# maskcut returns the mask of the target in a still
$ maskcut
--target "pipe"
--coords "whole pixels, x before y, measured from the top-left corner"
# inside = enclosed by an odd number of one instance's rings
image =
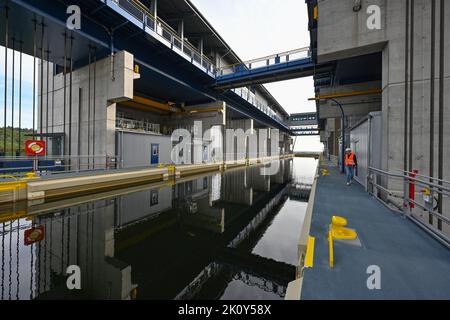
[[[345,142],[346,144],[345,137],[345,113],[343,108],[341,104],[336,100],[332,98],[328,100],[330,100],[334,102],[339,106],[341,113],[341,133],[342,131],[341,138],[342,141],[341,146],[341,173],[344,173],[345,171]]]
[[[40,119],[40,131],[39,129],[40,134],[40,138],[42,141],[43,137],[43,120],[44,100],[43,90],[44,86],[43,84],[44,80],[44,45],[45,27],[44,23],[42,20],[41,27],[41,63],[40,90],[41,99],[40,104],[40,113],[39,111]]]
[[[63,75],[63,81],[64,85],[63,94],[63,132],[64,136],[63,145],[63,154],[66,155],[66,139],[66,89],[66,82],[67,62],[67,32],[65,32],[64,35],[64,54]]]
[[[431,6],[432,10],[431,17],[431,64],[430,69],[431,73],[430,78],[430,109],[429,122],[430,130],[429,163],[429,170],[430,182],[433,182],[434,170],[434,152],[435,154],[434,145],[434,135],[435,105],[435,65],[436,37],[436,21],[435,23],[436,15],[436,0],[431,0]],[[429,223],[433,225],[433,217],[430,213],[429,218]]]
[[[36,101],[36,86],[35,82],[36,74],[35,76],[36,70],[36,58],[37,50],[36,46],[37,40],[36,38],[37,34],[37,22],[34,18],[34,24],[33,39],[34,37],[33,44],[33,133],[32,131],[33,136],[33,140],[35,140],[35,121]]]
[[[91,118],[90,120],[91,110],[91,73],[92,53],[92,49],[90,45],[89,48],[89,55],[88,60],[89,58],[89,62],[88,69],[89,67],[88,76],[88,113],[87,111],[88,121],[87,120],[88,128],[87,133],[88,137],[87,139],[88,149],[88,167],[90,170],[90,151],[91,149],[90,144],[91,146],[90,140],[91,122],[90,124]],[[80,145],[80,141],[79,139],[79,143]],[[81,122],[81,117],[80,120]]]
[[[55,71],[56,67],[54,63],[53,65],[52,76],[52,119],[51,123],[52,133],[54,133],[54,114],[55,90],[55,76],[56,72]]]
[[[381,94],[383,90],[379,89],[370,89],[368,90],[360,90],[349,92],[344,92],[326,95],[314,97],[315,98],[310,98],[307,100],[312,101],[325,100],[335,98],[351,97],[365,95]]]
[[[92,142],[93,140],[92,147],[93,163],[92,168],[95,169],[95,135],[96,115],[96,74],[97,64],[96,47],[94,47],[94,68],[93,73],[94,71],[93,80],[93,116],[92,123],[93,121],[92,136]]]
[[[22,150],[21,146],[22,136],[22,77],[23,57],[23,41],[21,41],[20,44],[20,59],[19,66],[20,64],[19,71],[20,72],[19,79],[19,137],[18,146],[19,154],[20,156]]]
[[[411,20],[410,29],[411,27],[410,36],[410,54],[411,52],[410,61],[410,94],[409,109],[410,113],[409,118],[409,149],[408,147],[409,171],[412,172],[413,170],[413,136],[414,114],[414,49],[415,45],[414,40],[414,21],[415,9],[414,11],[415,1],[411,0]]]
[[[110,60],[111,76],[111,80],[114,81],[115,81],[114,62],[115,64],[114,49],[114,31],[111,31],[110,36]]]
[[[6,141],[7,115],[7,111],[8,95],[7,88],[8,80],[7,82],[8,74],[8,53],[9,31],[9,9],[6,5],[5,8],[5,69],[4,73],[5,81],[4,95],[5,93],[4,100],[4,115],[3,142],[3,151],[5,157],[6,155]]]
[[[12,54],[13,54],[12,61],[12,99],[11,97],[12,103],[12,109],[11,120],[12,118],[11,127],[11,152],[13,157],[15,156],[14,147],[14,115],[15,95],[15,38],[13,38],[13,43]]]
[[[73,79],[73,34],[71,34],[70,39],[70,53],[69,51],[70,58],[70,62],[69,87],[69,137],[69,164],[70,162],[70,158],[72,155],[72,107]]]
[[[405,0],[406,2],[405,37],[405,90],[404,103],[405,101],[404,110],[404,155],[403,153],[404,166],[403,170],[408,171],[408,157],[408,152],[407,148],[408,142],[408,114],[409,114],[408,110],[409,86],[408,88],[409,80],[408,76],[409,60],[409,18],[410,18],[409,14],[410,0]]]
[[[445,1],[441,0],[440,13],[440,58],[439,56],[440,64],[439,87],[439,126],[438,167],[438,178],[442,180],[443,178],[444,150],[444,82],[445,60]],[[438,211],[443,215],[443,197],[440,193],[438,201]],[[438,220],[438,229],[442,231],[442,220]],[[438,183],[442,186],[442,181]]]
[[[78,168],[79,172],[81,168],[80,162],[81,150],[81,132],[82,112],[82,89],[80,86],[79,90],[79,94],[78,113],[78,135],[77,139],[78,143],[77,144],[78,164]],[[89,162],[89,157],[88,159],[88,164]],[[89,132],[89,127],[88,130]]]
[[[365,182],[365,187],[367,193],[368,191],[368,183],[369,173],[369,169],[371,165],[372,150],[371,149],[372,145],[371,141],[372,135],[372,116],[369,112],[368,119],[368,124],[367,143],[367,161],[366,166],[367,170]]]
[[[45,129],[47,136],[45,140],[46,140],[46,144],[48,144],[48,139],[49,127],[48,129],[49,121],[49,93],[50,95],[49,86],[49,79],[50,75],[49,73],[49,69],[50,61],[49,63],[50,57],[50,52],[51,51],[47,50],[47,65],[46,69],[47,73],[46,90],[46,127],[45,125],[46,131]]]

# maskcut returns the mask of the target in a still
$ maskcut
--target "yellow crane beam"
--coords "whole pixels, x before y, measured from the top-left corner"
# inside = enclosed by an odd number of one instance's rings
[[[317,96],[313,98],[310,98],[307,100],[312,101],[317,101],[330,99],[335,98],[354,97],[354,96],[371,95],[383,93],[381,89],[371,89],[369,90],[364,90],[348,92],[344,92],[332,94],[325,95],[321,96]]]

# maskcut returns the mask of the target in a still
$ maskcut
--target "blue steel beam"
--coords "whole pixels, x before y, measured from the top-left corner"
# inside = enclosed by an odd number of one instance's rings
[[[245,68],[233,73],[216,77],[215,87],[223,89],[237,88],[252,85],[286,80],[314,75],[316,66],[310,57],[292,61],[279,63],[263,67],[251,69]]]
[[[63,35],[66,31],[74,37],[74,59],[76,65],[86,61],[89,47],[94,45],[105,58],[110,52],[111,44],[114,52],[125,50],[134,54],[136,63],[140,64],[147,73],[154,75],[149,79],[162,79],[174,91],[184,90],[185,95],[195,97],[191,103],[212,101],[223,98],[223,94],[210,89],[215,80],[209,75],[196,67],[191,63],[163,45],[145,31],[143,23],[126,12],[118,12],[121,8],[110,0],[73,0],[69,1],[57,0],[9,0],[8,5],[13,7],[11,29],[16,31],[17,38],[24,42],[24,52],[32,55],[32,38],[33,20],[44,21],[46,28],[46,34],[44,46],[51,51],[50,61],[61,66],[64,54]],[[284,123],[267,115],[232,92],[224,100],[229,101],[236,110],[249,116],[264,124],[289,132],[289,127]],[[67,31],[66,26],[66,9],[68,4],[76,4],[80,6],[83,15],[82,24],[82,30]],[[120,26],[112,44],[110,31]],[[139,81],[142,90],[149,89],[144,84],[152,81]],[[6,0],[0,0],[0,4],[6,4]],[[89,12],[94,12],[95,16],[89,16]],[[129,41],[131,35],[134,41]],[[296,62],[290,62],[291,67]]]

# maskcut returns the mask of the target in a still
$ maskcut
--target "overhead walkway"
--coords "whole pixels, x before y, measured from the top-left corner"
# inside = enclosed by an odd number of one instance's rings
[[[327,65],[316,65],[312,58],[310,48],[307,47],[272,55],[233,65],[221,67],[217,69],[215,87],[219,89],[230,89],[254,85],[287,80],[304,77],[312,76],[317,72],[324,72],[329,71],[331,67]]]
[[[316,112],[311,112],[309,113],[302,113],[292,114],[289,118],[288,124],[290,127],[291,132],[293,136],[316,136],[320,134],[318,126],[318,117]]]
[[[302,300],[317,299],[450,299],[450,251],[417,226],[411,221],[392,211],[366,193],[362,186],[357,184],[347,187],[345,183],[345,177],[332,167],[327,167],[329,175],[319,177],[314,202],[310,235],[315,237],[314,266],[305,270],[302,291]],[[334,269],[329,268],[329,247],[327,234],[332,215],[342,216],[348,219],[349,226],[357,231],[361,246],[334,241]],[[379,266],[381,273],[381,290],[369,290],[366,284],[370,275],[366,272],[369,266]]]
[[[320,133],[319,129],[315,128],[291,128],[292,135],[295,136],[316,136],[320,135]]]

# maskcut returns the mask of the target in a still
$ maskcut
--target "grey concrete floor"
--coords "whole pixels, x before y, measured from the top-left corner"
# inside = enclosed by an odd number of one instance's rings
[[[308,300],[319,299],[450,299],[450,251],[409,220],[390,210],[381,203],[366,193],[362,186],[355,182],[352,186],[346,186],[345,176],[340,174],[337,169],[329,167],[330,176],[320,177],[318,181],[310,235],[316,237],[314,267],[305,271],[302,293],[302,299]],[[342,216],[348,219],[348,227],[357,230],[362,247],[335,242],[334,249],[335,268],[330,270],[327,234],[332,215]],[[368,275],[367,268],[372,265],[379,266],[381,273],[381,290],[369,290],[367,286]]]

